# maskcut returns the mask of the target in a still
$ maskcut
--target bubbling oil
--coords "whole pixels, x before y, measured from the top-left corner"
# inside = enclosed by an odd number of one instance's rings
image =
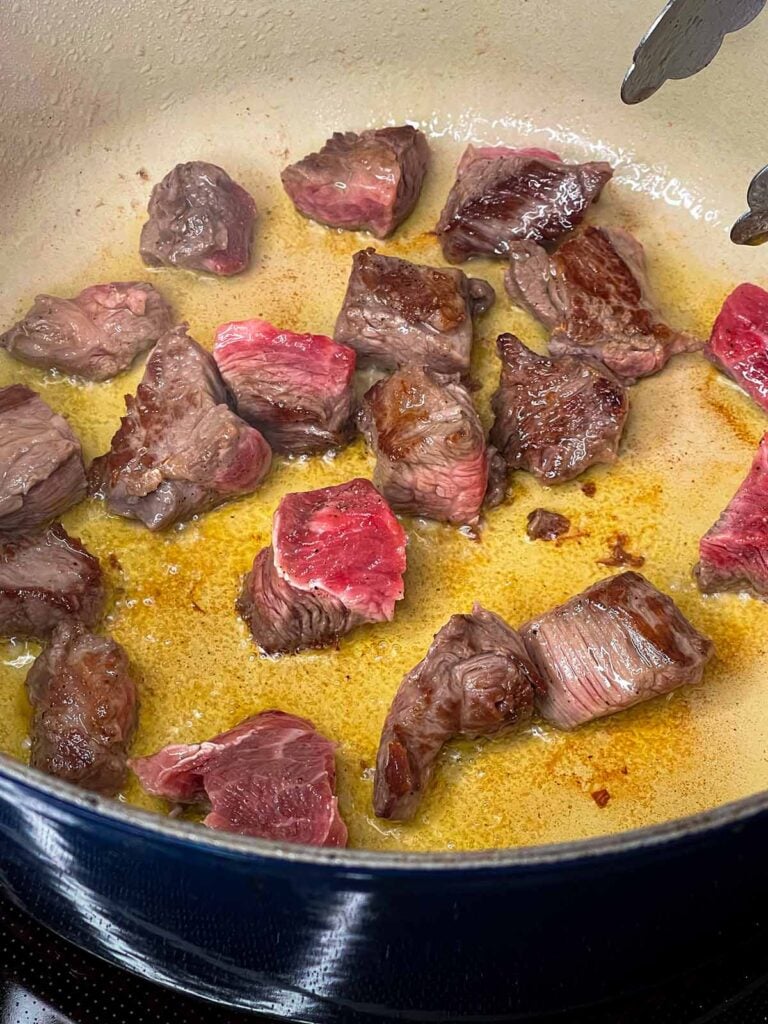
[[[88,500],[64,516],[65,527],[101,559],[110,589],[105,628],[127,649],[140,683],[141,715],[134,753],[147,754],[168,743],[202,740],[263,709],[278,708],[309,718],[338,745],[339,795],[352,846],[400,850],[471,849],[563,841],[631,828],[705,809],[768,786],[768,715],[765,689],[768,660],[768,607],[735,595],[702,597],[691,579],[699,541],[744,476],[765,425],[758,410],[699,356],[686,356],[632,389],[630,418],[617,464],[592,469],[580,480],[548,490],[523,473],[514,475],[507,503],[489,513],[478,540],[448,526],[405,518],[409,538],[406,595],[392,623],[361,627],[334,649],[280,658],[260,658],[234,608],[242,576],[269,538],[272,513],[285,492],[324,487],[372,472],[372,461],[360,440],[332,457],[275,460],[274,469],[259,492],[160,535],[106,513],[102,504]],[[478,600],[515,626],[613,571],[600,564],[618,533],[625,534],[629,550],[646,558],[642,571],[676,600],[695,625],[714,639],[717,653],[702,683],[565,735],[540,722],[513,736],[486,742],[453,742],[443,751],[433,784],[412,823],[378,821],[371,812],[372,772],[382,723],[402,676],[423,656],[434,632],[455,612],[467,611]],[[125,220],[125,237],[78,276],[49,282],[48,291],[66,295],[96,281],[149,279],[166,295],[198,341],[209,347],[218,322],[256,316],[298,330],[332,333],[354,251],[372,242],[368,236],[331,231],[300,218],[277,188],[259,219],[253,267],[231,281],[144,267],[138,258],[139,214]],[[609,186],[591,221],[624,224],[648,244],[653,283],[671,322],[705,336],[730,282],[675,252],[674,262],[622,192]],[[136,389],[142,366],[106,384],[83,384],[25,367],[1,354],[0,383],[26,382],[69,418],[89,458],[105,451],[123,410],[123,395]],[[501,263],[479,260],[464,268],[497,288],[497,304],[479,323],[473,363],[478,408],[489,426],[489,398],[499,376],[493,339],[508,329],[542,350],[543,331],[528,315],[512,308],[503,291]],[[458,153],[445,141],[417,211],[392,240],[375,244],[379,251],[437,265],[444,264],[432,229]],[[24,760],[30,722],[23,682],[36,644],[0,643],[0,749]],[[526,514],[538,505],[565,514],[572,522],[571,534],[557,543],[531,542],[525,533]],[[168,807],[145,795],[131,779],[123,799],[163,814]],[[592,795],[602,789],[611,797],[602,808]],[[19,315],[33,296],[18,296]]]

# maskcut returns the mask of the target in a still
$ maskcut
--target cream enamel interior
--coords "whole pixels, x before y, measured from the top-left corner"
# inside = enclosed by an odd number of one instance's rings
[[[408,592],[393,624],[358,629],[337,650],[275,660],[259,659],[232,607],[241,576],[269,535],[270,518],[281,494],[370,474],[371,462],[360,441],[335,459],[281,460],[261,492],[161,537],[106,515],[100,505],[86,502],[63,520],[101,558],[111,586],[107,627],[126,646],[141,680],[142,717],[136,752],[148,752],[167,742],[202,739],[256,711],[275,706],[309,717],[339,744],[339,792],[354,846],[388,849],[463,849],[563,841],[631,828],[706,809],[768,787],[768,716],[765,693],[768,658],[768,607],[740,596],[702,598],[690,578],[697,542],[742,480],[767,421],[763,413],[698,357],[685,357],[632,391],[632,412],[618,464],[551,491],[518,473],[507,504],[489,515],[479,543],[450,528],[409,521]],[[199,340],[209,346],[217,322],[258,315],[298,329],[330,332],[344,292],[351,254],[371,239],[328,230],[298,218],[279,186],[279,167],[318,146],[332,130],[408,121],[422,125],[433,141],[434,165],[417,212],[380,251],[442,264],[431,230],[465,142],[545,144],[569,158],[607,157],[618,169],[591,222],[624,224],[646,244],[653,284],[670,321],[705,334],[725,293],[741,279],[765,284],[765,250],[738,250],[726,238],[748,181],[761,162],[759,123],[744,116],[745,96],[759,96],[760,58],[768,45],[768,17],[728,40],[713,66],[689,83],[671,83],[641,108],[622,108],[617,90],[634,45],[656,13],[656,3],[528,3],[305,3],[292,10],[266,4],[171,1],[154,4],[14,3],[0,11],[7,58],[0,69],[2,124],[0,323],[20,316],[38,291],[68,294],[96,281],[146,277],[163,290]],[[370,810],[371,774],[380,727],[395,688],[445,619],[478,599],[516,624],[612,571],[598,563],[619,531],[646,560],[643,570],[716,642],[717,654],[702,685],[565,736],[538,724],[525,734],[487,744],[455,744],[446,750],[420,815],[408,826],[377,821]],[[260,210],[253,268],[224,282],[176,271],[147,271],[138,259],[138,235],[150,187],[176,162],[197,157],[222,164],[253,193]],[[142,366],[106,385],[76,385],[1,358],[0,384],[24,380],[70,418],[90,458],[105,449]],[[474,369],[483,386],[477,397],[483,417],[498,371],[492,339],[506,328],[540,348],[544,336],[530,318],[511,308],[501,286],[502,264],[476,261],[464,268],[497,287],[498,303],[479,326]],[[35,645],[0,644],[0,748],[22,758],[29,717],[22,683]],[[558,546],[527,541],[524,517],[538,504],[568,514],[575,536]],[[605,787],[612,796],[601,810],[589,794]],[[161,810],[131,786],[126,798]],[[592,499],[579,489],[587,478],[598,486]]]

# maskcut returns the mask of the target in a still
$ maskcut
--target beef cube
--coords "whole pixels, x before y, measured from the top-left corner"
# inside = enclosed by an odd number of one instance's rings
[[[367,230],[379,239],[390,235],[412,212],[419,197],[429,161],[429,148],[425,135],[420,131],[408,125],[363,131],[360,135],[351,132],[334,134],[319,151],[284,169],[281,176],[285,190],[299,212],[308,218],[333,227],[349,230]]]
[[[370,248],[356,253],[343,305],[335,326],[334,340],[357,349],[359,364],[391,369],[410,364],[423,365],[438,372],[468,374],[474,329],[472,320],[488,310],[494,302],[495,294],[490,285],[480,279],[468,278],[462,271],[418,265],[395,257],[385,256]]]
[[[383,498],[368,480],[356,479],[341,485],[284,496],[273,518],[272,545],[257,555],[251,572],[246,576],[237,608],[249,624],[254,640],[265,653],[276,654],[329,645],[361,623],[392,620],[396,602],[403,597],[403,575],[406,565],[404,531]]]
[[[445,257],[449,262],[458,263],[474,256],[506,257],[513,242],[527,239],[539,243],[554,243],[580,223],[591,204],[598,199],[603,188],[614,172],[607,162],[564,164],[556,154],[540,149],[511,149],[507,147],[483,147],[479,149],[470,146],[464,154],[457,170],[457,177],[441,213],[436,230]]]
[[[0,389],[0,535],[33,531],[48,523],[85,497],[87,487],[81,446],[64,417],[57,414],[33,391],[21,384]]]
[[[126,413],[107,453],[94,461],[89,472],[92,491],[105,499],[111,512],[141,522],[151,530],[158,530],[255,490],[269,471],[271,451],[262,435],[232,412],[226,403],[227,394],[213,357],[188,335],[184,324],[163,335],[150,357],[135,396],[126,396]]]
[[[552,541],[568,533],[571,524],[567,517],[555,512],[541,508],[537,508],[528,514],[526,531],[529,538],[535,540]]]
[[[90,633],[80,623],[61,623],[56,627],[48,643],[29,670],[26,685],[33,712],[30,764],[34,767],[89,790],[108,796],[115,796],[123,786],[127,770],[127,754],[137,726],[138,703],[136,687],[128,659],[122,647],[110,638]]]
[[[738,384],[764,410],[768,411],[768,292],[754,284],[744,283],[732,291],[726,299],[713,327],[710,339],[704,351],[706,356],[724,373]]]
[[[257,215],[256,205],[250,194],[221,168],[211,163],[195,161],[177,165],[153,188],[148,206],[149,218],[142,228],[140,243],[140,255],[147,266],[167,266],[202,271],[222,276],[234,275],[246,269],[250,262],[254,223]]]
[[[672,601],[636,572],[625,572],[600,581],[562,605],[529,622],[521,630],[532,659],[547,684],[545,690],[537,693],[536,708],[546,720],[561,729],[570,729],[600,717],[614,714],[652,697],[669,692],[682,685],[699,683],[714,645],[691,625]]]
[[[347,829],[339,811],[336,795],[335,744],[322,736],[308,720],[272,709],[246,719],[233,728],[202,743],[168,745],[153,755],[132,759],[131,766],[146,792],[176,803],[202,804],[209,809],[204,825],[229,832],[284,842],[333,847],[346,847]]]
[[[510,265],[505,276],[505,284],[512,301],[528,310],[552,331],[548,348],[553,355],[568,354],[590,358],[601,363],[627,385],[661,370],[673,355],[701,348],[702,343],[691,335],[674,330],[661,321],[649,295],[643,247],[627,232],[618,228],[589,228],[566,242],[550,257],[542,247],[530,242],[517,243],[510,248]]]
[[[700,560],[694,571],[700,588],[704,593],[715,593],[723,591],[747,591],[764,600],[768,600],[768,563],[765,558],[768,547],[768,432],[762,438],[748,475],[717,521],[699,542]]]
[[[584,360],[568,356],[549,358],[533,353],[512,334],[501,334],[497,344],[502,363],[500,386],[491,399],[495,419],[490,436],[491,443],[501,453],[510,469],[526,469],[545,484],[556,484],[573,479],[595,463],[614,463],[629,407],[627,391],[610,373]]]
[[[99,619],[105,600],[105,589],[99,560],[87,551],[80,541],[69,536],[59,523],[38,534],[23,536],[0,544],[0,636],[45,638],[62,622],[79,621],[92,628]]]
[[[128,369],[138,355],[150,348],[174,323],[170,305],[155,288],[145,282],[115,282],[88,287],[71,300],[39,294],[24,318],[0,336],[0,344],[14,357],[28,364],[93,381],[104,381]]]
[[[436,635],[424,659],[404,677],[386,717],[378,752],[374,792],[374,810],[378,817],[406,820],[412,818],[433,774],[436,758],[444,744],[454,737],[478,738],[499,735],[532,718],[535,691],[543,691],[544,685],[529,656],[520,635],[492,613],[476,604],[471,615],[454,615]]]
[[[360,425],[377,458],[373,482],[395,512],[416,515],[456,524],[476,524],[485,497],[489,478],[489,460],[483,428],[468,392],[456,377],[437,375],[422,367],[409,366],[376,383],[364,396]]]
[[[336,343],[324,335],[300,334],[276,328],[262,319],[226,323],[217,329],[214,356],[225,383],[234,397],[237,413],[263,433],[274,450],[296,454],[320,452],[345,445],[354,435],[353,415],[355,404],[353,385],[356,355],[353,349]]]

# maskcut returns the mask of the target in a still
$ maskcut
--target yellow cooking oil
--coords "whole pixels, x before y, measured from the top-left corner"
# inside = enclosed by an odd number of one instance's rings
[[[234,607],[242,578],[257,552],[269,542],[272,515],[282,495],[372,475],[372,460],[360,440],[332,457],[279,458],[259,492],[159,535],[106,513],[101,503],[88,500],[64,516],[65,527],[99,557],[109,583],[109,608],[103,626],[128,650],[141,694],[141,716],[134,752],[145,755],[168,743],[202,740],[263,709],[277,708],[306,717],[338,744],[339,795],[352,846],[394,850],[473,849],[554,842],[628,829],[711,807],[768,786],[768,608],[742,596],[702,597],[691,579],[700,535],[711,525],[746,473],[766,421],[758,409],[698,355],[676,358],[663,373],[632,388],[630,417],[618,462],[562,486],[546,489],[524,473],[515,474],[506,503],[488,514],[477,538],[452,527],[405,518],[409,539],[406,593],[393,622],[358,628],[335,649],[276,658],[260,657]],[[435,631],[454,613],[468,611],[477,600],[516,626],[613,571],[603,563],[619,533],[651,581],[672,595],[696,626],[713,637],[717,652],[701,684],[566,734],[538,721],[514,736],[487,742],[454,741],[443,750],[432,785],[413,821],[403,824],[378,820],[371,811],[372,773],[382,723],[401,678],[424,654]],[[369,236],[333,231],[301,218],[278,188],[260,213],[252,268],[228,281],[174,270],[144,268],[137,254],[141,215],[130,215],[121,245],[99,253],[86,273],[49,282],[49,292],[66,295],[99,281],[148,279],[167,296],[196,339],[210,348],[217,323],[256,316],[293,329],[332,333],[354,251],[372,243]],[[2,354],[0,385],[25,382],[70,419],[89,459],[105,451],[143,366],[105,384],[83,384],[25,367]],[[637,232],[648,245],[652,280],[670,322],[705,335],[731,281],[715,277],[695,261],[655,244],[652,223]],[[545,335],[529,316],[511,307],[502,288],[503,264],[479,259],[463,269],[494,284],[498,302],[478,324],[473,366],[478,407],[489,426],[489,398],[499,376],[494,337],[508,329],[541,351]],[[0,749],[24,760],[30,722],[23,681],[38,645],[6,642],[0,645]],[[432,228],[448,184],[449,164],[443,174],[433,174],[417,211],[391,240],[375,243],[380,251],[436,265],[444,264]],[[531,542],[525,534],[526,515],[537,506],[561,512],[571,519],[571,532],[557,543]],[[590,219],[636,227],[619,190],[610,188]],[[144,795],[132,779],[121,799],[163,814],[168,806]],[[21,295],[19,316],[34,296]]]

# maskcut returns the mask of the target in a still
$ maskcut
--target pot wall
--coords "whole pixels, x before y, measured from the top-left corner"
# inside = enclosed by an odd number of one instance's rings
[[[65,803],[0,776],[0,881],[22,908],[80,946],[147,977],[213,999],[301,1021],[438,1020],[506,1020],[593,1002],[684,970],[730,942],[745,941],[765,917],[768,895],[762,855],[768,840],[768,813],[762,812],[744,822],[634,850],[555,863],[475,868],[366,868],[300,863],[236,852],[146,832],[87,810],[74,811]]]

